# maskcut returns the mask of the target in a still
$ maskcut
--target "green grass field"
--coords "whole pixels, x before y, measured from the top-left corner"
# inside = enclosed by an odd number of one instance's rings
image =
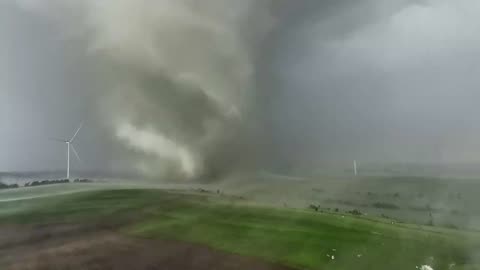
[[[0,203],[0,223],[9,224],[31,224],[64,223],[94,224],[108,221],[123,225],[118,229],[123,233],[139,237],[152,238],[170,238],[204,244],[214,248],[238,254],[258,257],[302,269],[414,269],[418,266],[429,263],[436,269],[452,269],[450,265],[455,264],[455,269],[475,269],[475,259],[473,254],[480,249],[480,233],[403,224],[391,224],[389,220],[375,219],[368,219],[339,214],[320,214],[312,211],[265,207],[244,201],[214,194],[197,194],[135,189],[137,190],[109,190],[91,191],[50,197]]]

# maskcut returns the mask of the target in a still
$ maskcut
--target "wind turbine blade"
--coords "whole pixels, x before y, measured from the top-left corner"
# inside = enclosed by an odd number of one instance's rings
[[[73,142],[79,132],[83,125],[83,122],[81,123],[80,124],[74,135],[72,137],[69,142]]]
[[[70,146],[73,152],[77,159],[80,163],[84,163],[83,162],[80,158],[76,150],[72,144],[70,144]]]
[[[67,141],[63,139],[55,138],[48,138],[48,140],[53,141],[66,143]]]

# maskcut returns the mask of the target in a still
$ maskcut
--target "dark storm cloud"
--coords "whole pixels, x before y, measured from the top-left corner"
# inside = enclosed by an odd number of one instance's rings
[[[381,8],[382,12],[374,16],[361,10],[348,9],[349,16],[323,19],[319,17],[302,22],[301,27],[281,36],[281,47],[273,57],[275,63],[267,68],[279,92],[271,113],[276,145],[284,145],[279,156],[285,157],[281,167],[303,164],[312,167],[322,164],[348,164],[354,159],[381,162],[475,162],[479,161],[478,146],[474,141],[480,130],[476,120],[478,113],[474,105],[478,95],[475,89],[479,82],[475,74],[478,69],[478,39],[474,29],[479,25],[475,15],[480,6],[474,1],[422,1],[394,7],[387,4]],[[351,17],[355,18],[355,25],[343,22]]]
[[[353,159],[374,161],[469,162],[479,161],[475,140],[480,131],[475,119],[479,111],[475,105],[476,98],[478,45],[475,30],[479,23],[475,15],[480,8],[474,0],[448,1],[317,1],[313,0],[291,1],[188,1],[51,1],[21,0],[18,5],[2,3],[2,9],[9,21],[0,28],[9,41],[1,50],[9,66],[1,65],[2,78],[2,147],[14,154],[1,156],[2,169],[53,168],[63,160],[46,145],[26,146],[32,134],[45,137],[54,131],[67,134],[82,119],[93,119],[79,146],[94,164],[123,164],[122,158],[148,174],[199,177],[221,176],[233,171],[263,167],[285,170],[311,170],[321,165],[342,164]],[[47,156],[37,163],[41,155]],[[30,151],[36,155],[24,155]]]

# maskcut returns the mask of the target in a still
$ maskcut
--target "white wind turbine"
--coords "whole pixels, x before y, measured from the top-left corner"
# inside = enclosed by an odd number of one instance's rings
[[[357,162],[355,159],[353,162],[354,176],[357,176]]]
[[[81,129],[83,125],[83,123],[81,123],[78,128],[74,134],[69,140],[63,139],[52,138],[50,139],[59,142],[66,143],[67,149],[67,178],[69,181],[70,177],[70,148],[80,163],[81,161],[81,160],[73,144],[74,141],[76,137]]]

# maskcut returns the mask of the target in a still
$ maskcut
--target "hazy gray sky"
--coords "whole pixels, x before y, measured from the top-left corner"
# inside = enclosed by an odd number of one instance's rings
[[[471,163],[480,162],[479,82],[480,42],[480,4],[477,0],[369,1],[258,1],[241,2],[213,0],[203,2],[162,0],[155,4],[131,0],[78,3],[74,1],[22,1],[0,2],[0,170],[24,170],[64,168],[64,146],[46,141],[51,136],[67,137],[83,119],[87,126],[79,136],[77,148],[85,161],[81,169],[118,168],[130,162],[147,171],[166,159],[178,164],[184,172],[196,167],[230,166],[248,158],[231,158],[238,149],[262,149],[256,155],[264,157],[256,162],[266,167],[313,169],[319,165],[348,163],[352,159],[380,162],[442,162]],[[105,92],[114,85],[139,90]],[[249,131],[243,144],[244,129],[251,124],[255,126],[253,134]],[[155,87],[181,89],[171,92],[150,90]]]
[[[477,31],[480,21],[476,15],[480,10],[480,4],[475,1],[439,1],[409,2],[398,9],[375,16],[362,17],[354,8],[343,10],[347,15],[341,13],[324,21],[320,18],[291,31],[280,39],[280,47],[273,57],[277,90],[277,104],[272,113],[275,129],[279,135],[278,144],[286,146],[283,152],[295,164],[309,156],[314,164],[320,160],[335,162],[356,159],[373,161],[428,162],[479,162],[480,150],[477,140],[480,129],[478,101],[479,37]],[[350,19],[355,17],[357,24],[337,32],[333,30]]]

